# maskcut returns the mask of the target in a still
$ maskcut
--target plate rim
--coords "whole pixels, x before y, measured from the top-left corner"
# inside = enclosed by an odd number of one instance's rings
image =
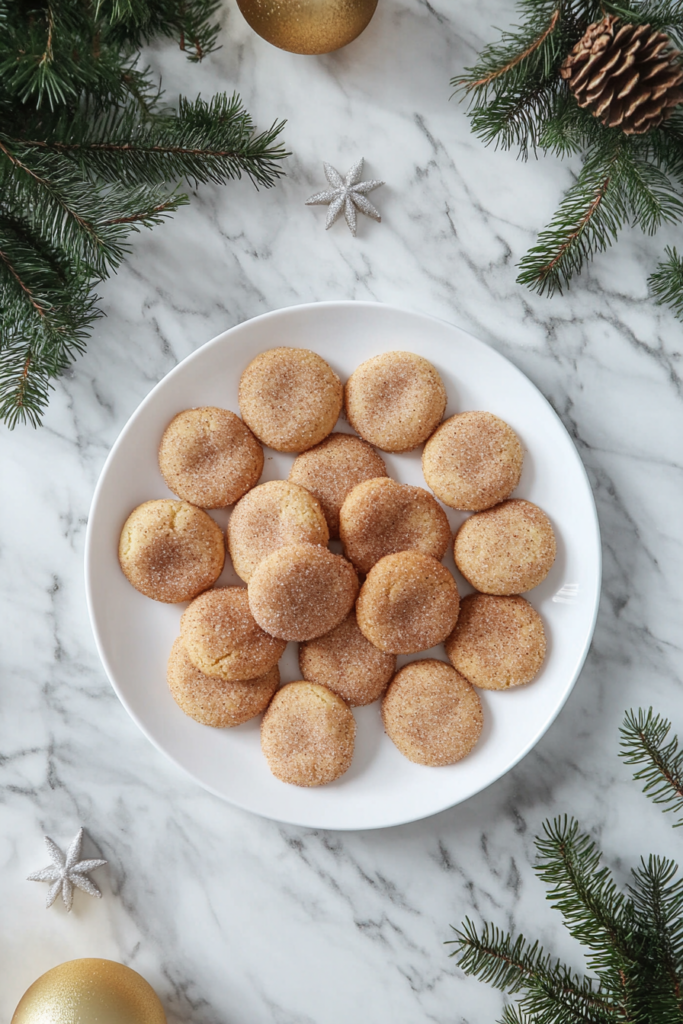
[[[586,469],[571,435],[557,412],[538,386],[508,357],[460,326],[441,317],[378,301],[345,299],[291,304],[244,320],[223,331],[189,353],[157,381],[135,408],[119,432],[101,468],[89,507],[86,531],[84,558],[85,593],[88,616],[97,652],[111,686],[127,713],[149,742],[165,757],[195,783],[225,803],[269,820],[298,827],[317,828],[327,831],[369,831],[395,827],[427,819],[473,799],[513,770],[538,743],[558,717],[574,688],[583,668],[592,644],[599,611],[602,583],[602,542],[595,498]],[[435,322],[457,330],[475,342],[490,349],[533,388],[570,441],[572,452],[588,491],[596,546],[596,589],[589,629],[571,681],[553,713],[507,766],[496,775],[483,783],[479,789],[436,810],[431,809],[422,814],[410,814],[397,820],[371,825],[317,825],[256,810],[238,799],[230,798],[196,775],[163,747],[131,707],[118,685],[101,640],[94,611],[93,578],[92,527],[108,470],[125,438],[163,383],[210,347],[225,343],[229,336],[248,324],[310,309],[351,307],[381,309],[420,320]]]

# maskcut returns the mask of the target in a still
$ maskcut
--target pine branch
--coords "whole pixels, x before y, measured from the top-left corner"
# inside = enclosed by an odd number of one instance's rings
[[[581,979],[558,961],[545,954],[538,943],[530,944],[520,935],[514,940],[493,925],[485,923],[480,934],[471,920],[466,919],[462,929],[454,929],[457,938],[451,942],[458,948],[449,955],[458,957],[458,965],[467,975],[473,975],[510,995],[522,993],[514,1020],[527,1018],[536,1022],[580,1022],[584,1024],[607,1024],[613,1019],[614,1005],[590,979]]]
[[[536,154],[543,128],[553,117],[558,99],[558,84],[551,80],[532,83],[520,91],[510,90],[494,97],[487,105],[475,107],[470,115],[473,132],[488,145],[495,142],[497,148],[509,149],[518,146],[520,158],[527,159],[530,150]]]
[[[655,803],[661,805],[664,811],[678,814],[683,808],[683,750],[679,749],[679,741],[675,736],[666,743],[672,725],[667,719],[653,713],[650,707],[646,713],[640,708],[637,714],[629,710],[620,729],[622,735],[620,756],[630,765],[643,765],[632,775],[636,781],[646,781],[643,790]],[[683,817],[674,822],[674,828],[683,825]]]
[[[86,276],[73,273],[62,280],[46,271],[43,280],[24,282],[38,299],[42,308],[42,315],[36,316],[23,295],[18,295],[15,279],[0,265],[0,315],[4,328],[0,350],[0,416],[11,429],[23,421],[37,427],[48,402],[53,380],[59,377],[76,356],[83,352],[89,330],[101,313],[96,306],[96,298],[92,293],[92,281]],[[3,252],[7,248],[3,239]]]
[[[221,7],[221,0],[166,0],[162,3],[149,3],[139,0],[111,0],[107,3],[103,0],[98,7],[102,13],[106,12],[114,24],[120,23],[127,29],[135,45],[139,46],[158,36],[172,37],[191,62],[198,62],[216,49],[219,26],[213,19]]]
[[[533,246],[521,261],[518,282],[529,286],[541,294],[561,292],[574,274],[580,272],[585,261],[591,259],[596,252],[603,251],[615,240],[628,215],[624,197],[614,181],[618,157],[616,153],[606,159],[594,159],[585,163],[575,185],[569,189],[549,226],[539,234],[537,244]]]
[[[633,934],[633,905],[617,888],[607,868],[600,866],[600,854],[590,837],[579,832],[578,823],[566,817],[543,823],[544,835],[535,841],[540,858],[535,870],[542,880],[552,886],[547,897],[562,914],[570,933],[591,951],[587,955],[588,966],[600,973],[603,982],[613,985],[615,993],[621,989],[620,976],[628,972],[640,954],[640,944]]]
[[[683,259],[679,255],[676,248],[665,247],[666,259],[658,264],[658,268],[650,275],[648,282],[650,289],[658,304],[666,304],[670,305],[674,314],[678,319],[683,320]],[[676,824],[683,824],[682,820]]]
[[[583,945],[588,967],[596,972],[597,980],[581,977],[520,935],[516,939],[489,923],[478,929],[468,918],[456,932],[454,956],[466,974],[473,975],[518,999],[515,1006],[506,1006],[500,1024],[683,1024],[683,880],[674,861],[654,856],[642,859],[625,894],[619,891],[607,869],[601,866],[599,851],[589,837],[579,831],[578,823],[565,817],[544,823],[544,834],[535,841],[539,856],[535,872],[551,887],[547,897],[562,914],[570,933]],[[666,742],[671,724],[650,711],[629,712],[622,730],[622,755],[628,763],[647,764],[635,777],[643,778],[656,767],[655,778],[661,783],[663,763],[669,779],[677,776],[683,766],[683,755],[674,739]],[[683,798],[675,792],[676,803]]]
[[[543,44],[555,29],[559,23],[561,11],[557,6],[552,13],[547,25],[542,31],[528,42],[521,51],[507,58],[503,64],[495,60],[491,54],[493,66],[481,77],[472,79],[473,78],[454,79],[452,83],[454,86],[464,88],[467,93],[477,90],[486,90],[493,81],[507,75],[514,69],[534,54]],[[509,36],[509,43],[521,42],[524,37]]]
[[[586,109],[582,109],[560,74],[560,67],[588,27],[611,12],[631,24],[649,25],[653,30],[663,31],[683,49],[683,0],[561,0],[518,0],[521,23],[482,50],[476,64],[451,81],[456,90],[470,99],[469,115],[473,132],[486,143],[508,149],[516,146],[522,159],[542,151],[560,156],[583,155],[584,164],[575,183],[566,193],[555,216],[520,263],[518,281],[543,294],[559,293],[594,255],[614,244],[623,225],[633,224],[652,234],[663,224],[683,221],[683,103],[662,124],[641,136],[624,134],[620,129],[607,128]],[[669,259],[650,280],[653,288],[683,316],[683,298],[678,300],[679,289],[675,260]]]
[[[246,174],[256,186],[270,187],[281,174],[282,159],[288,155],[280,140],[282,122],[259,133],[239,97],[220,94],[209,101],[180,98],[177,110],[160,109],[161,88],[139,60],[138,48],[155,37],[172,36],[191,60],[199,60],[217,46],[219,0],[33,0],[28,4],[0,1],[0,353],[0,415],[11,427],[22,421],[38,424],[54,381],[83,348],[89,329],[99,315],[92,289],[118,266],[129,250],[129,233],[156,225],[189,199],[177,187],[178,181],[223,183]]]
[[[197,62],[216,49],[219,27],[213,18],[220,7],[220,0],[150,0],[144,4],[136,0],[104,0],[100,2],[76,3],[34,0],[29,9],[18,3],[6,9],[0,48],[0,75],[4,88],[22,102],[35,104],[37,109],[48,107],[53,110],[70,104],[74,110],[83,94],[102,95],[104,83],[112,97],[120,92],[122,63],[144,45],[156,37],[173,38],[191,61]]]
[[[629,889],[636,914],[638,928],[648,937],[644,946],[648,957],[650,970],[647,977],[647,983],[640,999],[643,1011],[647,1010],[660,1024],[678,1024],[683,1018],[683,880],[675,878],[679,869],[674,862],[651,855],[646,862],[643,858],[639,868],[633,871],[634,883]]]
[[[154,183],[185,178],[194,184],[210,182],[223,184],[246,173],[254,184],[269,187],[282,175],[281,163],[289,154],[278,140],[285,122],[277,123],[265,131],[256,134],[254,123],[237,95],[218,94],[207,103],[199,97],[192,101],[180,96],[177,113],[165,113],[141,121],[135,108],[129,105],[95,121],[79,113],[67,122],[61,121],[40,140],[24,134],[7,138],[18,154],[52,154],[76,163],[84,175],[112,180]]]

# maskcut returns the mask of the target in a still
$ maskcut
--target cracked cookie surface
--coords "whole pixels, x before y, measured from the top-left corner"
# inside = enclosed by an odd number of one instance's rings
[[[167,667],[167,681],[174,700],[184,713],[201,724],[217,728],[228,728],[242,724],[264,711],[278,687],[280,680],[279,668],[275,666],[263,675],[254,679],[229,681],[207,676],[194,666],[185,649],[182,639],[178,637],[172,647]]]
[[[169,499],[145,501],[128,516],[121,532],[118,551],[120,565],[129,582],[145,596],[164,603],[178,603],[191,600],[214,584],[222,571],[225,558],[225,545],[221,529],[206,512],[188,503]]]
[[[205,675],[230,681],[257,678],[276,665],[286,646],[286,642],[269,635],[258,624],[251,613],[246,587],[225,587],[211,590],[201,595],[190,604],[181,618],[180,634],[190,660]]]

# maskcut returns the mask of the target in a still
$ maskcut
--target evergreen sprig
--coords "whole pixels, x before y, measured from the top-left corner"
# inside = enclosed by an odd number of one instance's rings
[[[679,813],[683,807],[683,751],[676,736],[667,741],[672,725],[666,718],[655,714],[651,708],[646,712],[641,709],[636,713],[630,709],[621,728],[621,755],[627,764],[641,766],[634,774],[634,779],[646,782],[642,790],[657,804],[662,805],[665,812]],[[673,827],[683,826],[683,818],[678,818]]]
[[[568,190],[551,222],[519,264],[518,281],[543,294],[559,293],[595,254],[610,247],[626,225],[635,225],[652,235],[661,225],[683,221],[683,115],[680,106],[666,122],[644,135],[627,136],[619,128],[607,128],[577,104],[558,70],[589,25],[611,13],[633,24],[649,24],[653,30],[666,32],[677,46],[683,46],[683,4],[678,0],[624,0],[618,4],[596,0],[519,0],[520,24],[483,49],[476,64],[451,81],[457,92],[469,99],[472,130],[487,144],[517,149],[523,159],[540,152],[563,156],[581,154],[585,162],[575,182]],[[656,301],[668,303],[676,315],[683,319],[683,263],[668,249],[666,258],[649,280]]]
[[[559,910],[570,933],[583,945],[590,976],[582,977],[523,936],[512,937],[489,922],[479,928],[468,918],[455,933],[453,954],[464,971],[518,999],[506,1006],[500,1024],[682,1024],[683,1018],[683,878],[678,878],[678,867],[673,861],[652,855],[635,869],[625,892],[619,890],[591,837],[581,832],[577,821],[564,817],[545,822],[542,835],[536,839],[536,873],[550,888],[547,897],[554,909]],[[634,777],[646,781],[645,791],[666,810],[678,811],[683,805],[683,755],[675,738],[667,741],[671,724],[650,711],[628,712],[622,728],[622,755],[629,764],[643,765]]]
[[[279,140],[282,122],[259,133],[237,95],[218,94],[209,100],[180,98],[175,109],[163,107],[160,85],[140,62],[139,47],[157,36],[173,37],[191,60],[199,60],[217,46],[216,0],[28,0],[24,4],[0,0],[0,318],[0,416],[11,428],[21,421],[37,425],[47,404],[52,383],[83,350],[93,322],[101,315],[93,288],[119,266],[129,250],[129,233],[158,224],[189,200],[178,183],[223,183],[246,174],[256,186],[270,187],[278,178],[286,152]]]

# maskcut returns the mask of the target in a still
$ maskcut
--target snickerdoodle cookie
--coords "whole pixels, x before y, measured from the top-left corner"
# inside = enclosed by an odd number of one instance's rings
[[[170,499],[160,499],[145,502],[136,508],[127,519],[121,532],[118,552],[121,568],[131,584],[144,595],[161,602],[176,603],[190,600],[214,584],[222,570],[225,558],[225,545],[220,528],[207,513],[191,504]]]
[[[199,596],[186,610],[181,618],[180,635],[191,662],[205,675],[229,681],[253,679],[265,674],[276,665],[286,646],[284,641],[273,637],[262,630],[251,613],[246,589],[238,586],[213,589]]]
[[[283,686],[274,697],[264,717],[261,728],[261,746],[273,776],[283,782],[304,787],[325,785],[340,777],[350,766],[353,757],[356,727],[353,715],[343,700],[324,686],[304,681],[296,681]]]
[[[173,698],[184,713],[201,724],[218,728],[238,726],[264,711],[278,687],[280,678],[278,667],[274,666],[264,676],[244,681],[227,681],[207,676],[193,665],[179,636],[173,644],[167,667],[167,681]]]
[[[331,539],[339,538],[339,513],[345,498],[358,483],[377,477],[386,477],[386,468],[382,459],[367,442],[354,435],[343,433],[333,433],[318,445],[296,458],[290,471],[289,480],[307,489],[319,500],[328,523]]]
[[[159,466],[168,488],[182,499],[203,508],[218,508],[232,505],[257,483],[263,468],[264,459],[262,447],[247,426],[231,411],[215,407],[204,407],[186,410],[176,415],[164,432],[159,450]]]
[[[467,519],[456,534],[454,544],[454,554],[456,565],[465,578],[480,592],[497,595],[512,595],[528,591],[542,582],[547,575],[555,559],[556,543],[552,526],[548,517],[537,505],[522,499],[510,499]]]
[[[525,684],[534,678],[543,663],[546,650],[546,641],[542,618],[522,596],[496,596],[481,594],[470,594],[463,599],[456,627],[445,643],[447,654],[455,669],[474,685],[484,689],[498,690]]]
[[[360,571],[367,573],[378,560],[386,555],[405,550],[416,550],[438,559],[443,558],[451,539],[450,527],[446,514],[432,495],[422,488],[399,483],[386,477],[369,480],[356,486],[345,499],[340,512],[340,534],[346,555]]]
[[[414,449],[429,437],[441,420],[446,406],[447,397],[443,383],[436,369],[424,358],[411,352],[395,351],[375,356],[359,366],[348,380],[345,389],[345,403],[348,420],[356,431],[369,442],[382,450],[390,452],[404,452]]]
[[[427,484],[444,503],[456,509],[475,511],[486,509],[507,498],[519,483],[523,460],[523,450],[517,435],[507,423],[488,412],[473,411],[454,415],[440,425],[426,443],[422,458],[423,473]]]
[[[307,450],[324,439],[332,431],[343,405],[343,388],[340,380],[324,359],[308,349],[282,347],[269,350],[256,357],[243,372],[239,387],[239,405],[244,421],[263,443],[281,452],[299,452]]]
[[[404,756],[414,763],[435,767],[453,764],[467,755],[475,745],[482,731],[483,713],[480,700],[471,684],[449,665],[433,658],[409,663],[396,674],[382,702],[382,716],[387,734]]]
[[[324,685],[340,696],[352,706],[362,706],[372,703],[382,696],[395,670],[396,656],[382,652],[368,641],[357,625],[355,612],[353,610],[346,619],[326,635],[303,643],[299,650],[299,665],[304,679]]]
[[[287,481],[278,480],[267,482],[256,487],[243,497],[234,508],[227,527],[227,543],[235,570],[242,579],[248,582],[259,563],[266,557],[283,545],[295,543],[327,544],[329,537],[328,526],[321,506],[316,497],[303,487]]]
[[[423,651],[441,642],[452,632],[458,617],[459,597],[456,583],[450,572],[436,558],[414,551],[405,551],[383,557],[371,570],[361,589],[356,606],[357,621],[362,632],[373,645],[388,653],[407,654]]]
[[[358,578],[352,565],[342,557],[321,546],[309,544],[292,544],[278,549],[262,561],[251,576],[248,589],[249,604],[255,620],[267,633],[285,640],[305,641],[328,633],[349,614],[358,593]]]

